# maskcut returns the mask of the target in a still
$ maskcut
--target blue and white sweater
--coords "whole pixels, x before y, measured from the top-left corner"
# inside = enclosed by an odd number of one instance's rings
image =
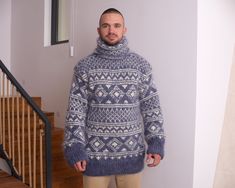
[[[147,144],[147,153],[159,153],[163,159],[164,153],[164,144],[165,140],[163,126],[163,119],[159,103],[159,99],[155,85],[153,83],[150,64],[142,57],[130,51],[127,45],[127,39],[124,37],[116,46],[108,46],[100,39],[97,40],[97,48],[92,54],[82,60],[75,66],[73,79],[71,89],[65,127],[64,149],[66,158],[71,165],[75,164],[78,161],[87,160],[87,167],[84,174],[90,176],[100,176],[118,174],[128,174],[140,172],[144,168],[145,145],[144,139]]]

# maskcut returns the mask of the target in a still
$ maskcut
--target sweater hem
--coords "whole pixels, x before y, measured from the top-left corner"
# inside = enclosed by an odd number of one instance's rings
[[[83,174],[87,176],[104,176],[113,175],[128,174],[132,174],[137,173],[142,171],[144,167],[144,156],[138,156],[140,157],[127,158],[123,160],[117,159],[111,159],[103,160],[105,159],[99,160],[93,159],[88,161],[86,170]]]

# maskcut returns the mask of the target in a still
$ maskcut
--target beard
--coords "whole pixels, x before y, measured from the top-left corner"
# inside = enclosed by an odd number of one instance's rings
[[[122,40],[123,36],[121,38],[117,40],[114,41],[116,42],[112,42],[112,37],[114,37],[114,39],[119,37],[115,34],[109,34],[104,37],[101,36],[101,38],[104,42],[106,44],[110,46],[115,46],[116,45]],[[110,38],[111,36],[111,40]]]

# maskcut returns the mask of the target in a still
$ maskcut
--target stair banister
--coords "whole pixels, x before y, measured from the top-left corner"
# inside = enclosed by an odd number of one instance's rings
[[[46,173],[46,188],[50,188],[52,187],[51,164],[51,126],[49,121],[45,114],[42,111],[36,104],[33,100],[14,77],[0,59],[0,68],[7,77],[16,88],[17,90],[32,108],[44,123],[45,125],[45,137],[46,143],[45,147]]]

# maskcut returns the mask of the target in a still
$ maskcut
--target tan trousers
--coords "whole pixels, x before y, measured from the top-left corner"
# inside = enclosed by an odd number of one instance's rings
[[[118,188],[141,188],[141,173],[137,173],[135,174],[121,175],[117,175],[115,176],[116,186]],[[108,188],[111,181],[111,178],[114,176],[83,176],[83,188]]]

